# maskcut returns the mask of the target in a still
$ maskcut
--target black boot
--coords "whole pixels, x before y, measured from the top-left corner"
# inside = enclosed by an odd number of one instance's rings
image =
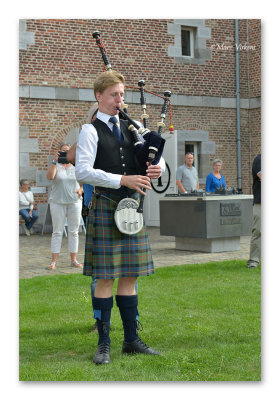
[[[98,347],[95,355],[92,361],[96,364],[106,364],[110,362],[110,339],[109,335],[110,329],[110,324],[111,310],[113,306],[113,297],[107,298],[98,298],[94,297],[93,301],[94,309],[94,316],[96,319],[98,332],[99,336]]]
[[[97,320],[97,326],[99,337],[100,338],[98,343],[98,347],[95,355],[92,361],[96,364],[106,364],[110,362],[110,341],[106,340],[107,337],[109,337],[110,325],[110,323]]]
[[[139,323],[136,318],[138,314],[137,306],[138,304],[138,295],[126,296],[122,296],[116,295],[116,302],[119,307],[124,329],[124,341],[122,349],[122,353],[138,353],[154,355],[160,355],[160,353],[154,350],[149,347],[142,341],[138,335]]]
[[[158,352],[149,347],[141,340],[139,336],[138,337],[138,338],[132,342],[128,342],[130,343],[124,341],[122,349],[122,353],[124,354],[126,353],[128,354],[139,353],[151,355],[160,355],[162,354]]]

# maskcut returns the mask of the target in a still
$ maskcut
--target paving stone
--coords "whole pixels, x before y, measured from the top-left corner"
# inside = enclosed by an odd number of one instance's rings
[[[70,266],[70,255],[68,251],[68,242],[67,237],[63,236],[61,251],[55,270],[48,270],[47,267],[51,260],[51,234],[34,234],[29,237],[22,235],[19,236],[19,278],[30,278],[36,276],[60,274],[74,274],[72,273],[82,274],[82,269],[75,268]],[[250,237],[241,237],[241,243],[240,250],[231,252],[213,253],[205,253],[177,250],[175,248],[175,237],[161,236],[158,228],[154,227],[148,227],[147,230],[152,251],[155,268],[177,265],[188,264],[196,264],[210,262],[240,259],[247,260],[249,255]],[[79,249],[77,258],[79,262],[83,262],[84,255],[85,237],[85,233],[79,233]]]

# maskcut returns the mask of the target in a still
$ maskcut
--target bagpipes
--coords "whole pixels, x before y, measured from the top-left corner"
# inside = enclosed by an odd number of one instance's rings
[[[140,101],[143,113],[141,116],[143,123],[143,128],[129,116],[127,112],[127,106],[125,103],[122,109],[118,108],[119,113],[121,117],[129,122],[129,130],[132,134],[134,143],[136,163],[144,175],[147,168],[147,161],[150,165],[154,165],[158,164],[164,150],[165,140],[161,135],[162,130],[165,126],[164,119],[165,121],[168,104],[170,108],[170,133],[173,133],[171,106],[171,91],[165,91],[163,96],[146,90],[148,93],[163,98],[163,104],[160,116],[160,120],[157,124],[158,131],[152,131],[147,128],[147,120],[149,116],[146,112],[146,104],[144,94],[145,89],[144,88],[145,84],[144,80],[139,80],[138,84],[140,92]],[[125,233],[131,234],[139,232],[142,228],[143,224],[143,219],[142,215],[135,217],[138,221],[130,222],[129,223],[124,219],[129,219],[126,211],[126,215],[116,219],[116,214],[115,219],[119,230]],[[101,39],[99,31],[95,31],[92,35],[96,42],[96,43],[100,50],[105,67],[105,70],[112,71],[112,68],[107,56],[105,47]],[[123,199],[119,204],[117,208],[120,211],[124,209],[131,208],[135,209],[135,203],[132,207],[131,199]],[[137,214],[143,214],[143,209],[144,195],[141,195],[140,204],[137,204]],[[129,227],[128,224],[134,224],[134,226]],[[140,140],[140,134],[144,140]]]

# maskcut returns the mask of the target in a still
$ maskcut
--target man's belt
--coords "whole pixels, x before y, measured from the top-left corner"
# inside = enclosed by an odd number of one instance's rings
[[[136,191],[132,189],[130,189],[126,187],[122,187],[118,189],[114,189],[105,187],[95,187],[95,192],[101,194],[118,196],[119,197],[130,197],[136,193]]]

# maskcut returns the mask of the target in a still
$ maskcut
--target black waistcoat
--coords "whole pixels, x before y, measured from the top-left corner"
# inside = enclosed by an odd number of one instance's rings
[[[135,161],[134,152],[134,143],[132,134],[128,129],[128,121],[120,120],[120,126],[124,141],[121,145],[109,127],[105,123],[98,119],[93,122],[93,125],[96,129],[98,137],[98,145],[96,157],[93,168],[97,169],[101,169],[106,172],[123,175],[133,175],[138,174],[138,169]]]

